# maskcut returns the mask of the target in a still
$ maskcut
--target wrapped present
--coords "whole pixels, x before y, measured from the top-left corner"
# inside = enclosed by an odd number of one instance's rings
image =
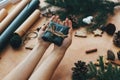
[[[69,27],[66,27],[59,24],[51,21],[48,26],[47,30],[46,31],[43,35],[42,38],[43,40],[51,42],[59,46],[61,45],[64,39],[65,38],[66,38],[68,33]]]

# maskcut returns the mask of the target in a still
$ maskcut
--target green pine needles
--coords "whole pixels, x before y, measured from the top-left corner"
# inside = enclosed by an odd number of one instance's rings
[[[73,28],[79,28],[81,26],[86,26],[86,24],[82,22],[82,19],[89,16],[94,16],[94,23],[96,24],[94,24],[89,27],[91,31],[92,30],[97,29],[100,25],[104,25],[106,22],[109,14],[113,15],[114,13],[114,7],[120,5],[120,3],[117,2],[117,3],[111,1],[105,0],[46,0],[45,2],[49,3],[49,5],[56,6],[61,8],[65,10],[63,11],[59,10],[58,9],[55,13],[59,15],[62,20],[63,18],[63,20],[67,17],[72,20],[73,24]]]
[[[106,68],[103,61],[103,57],[101,55],[99,58],[99,65],[101,66],[97,67],[91,62],[87,65],[86,66],[85,62],[79,61],[76,63],[75,62],[75,67],[72,68],[73,72],[72,76],[72,80],[120,80],[120,68],[117,66],[113,66],[110,62]]]

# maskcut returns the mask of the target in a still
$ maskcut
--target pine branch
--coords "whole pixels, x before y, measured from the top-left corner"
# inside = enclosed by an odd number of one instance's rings
[[[61,19],[65,19],[67,17],[71,19],[73,23],[73,28],[79,28],[81,26],[88,26],[86,25],[82,22],[82,20],[83,18],[89,16],[94,16],[95,18],[95,24],[93,24],[93,25],[89,27],[89,31],[92,31],[98,28],[99,28],[100,25],[105,25],[107,21],[108,17],[109,14],[113,15],[114,13],[114,7],[119,6],[120,4],[119,2],[116,3],[111,1],[105,0],[47,0],[45,1],[51,5],[56,6],[62,8],[66,9],[65,10],[65,12],[60,11],[56,11],[56,14],[59,14]],[[69,17],[72,15],[76,17],[73,18]],[[72,20],[74,19],[77,18],[77,21]],[[96,15],[98,16],[95,16]]]
[[[99,65],[101,66],[97,67],[91,62],[86,66],[85,62],[78,61],[78,63],[75,63],[75,66],[77,66],[72,68],[73,71],[72,80],[117,80],[115,79],[120,80],[120,68],[117,66],[114,67],[111,63],[108,64],[106,68],[105,68],[103,60],[103,56],[100,56],[99,59]]]

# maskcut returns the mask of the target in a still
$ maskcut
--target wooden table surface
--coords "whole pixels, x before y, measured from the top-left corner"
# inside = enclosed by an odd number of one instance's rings
[[[113,37],[108,35],[105,33],[101,36],[103,37],[94,37],[94,35],[92,34],[88,34],[86,38],[75,37],[73,34],[73,39],[72,44],[67,51],[64,58],[63,59],[55,72],[53,76],[52,80],[71,80],[72,71],[71,68],[75,65],[73,64],[79,60],[86,61],[86,62],[93,61],[97,61],[95,60],[99,57],[97,56],[104,55],[102,56],[106,55],[108,49],[109,49],[115,52],[115,56],[120,49],[114,46],[112,41],[113,39]],[[31,39],[33,40],[30,40],[25,44],[20,47],[20,48],[16,50],[11,48],[11,47],[9,44],[3,52],[0,52],[0,58],[1,56],[0,63],[0,80],[4,77],[13,69],[28,55],[31,50],[29,50],[25,49],[25,46],[30,45],[35,45],[36,39]],[[108,22],[115,24],[116,28],[117,26],[117,31],[120,30],[120,8],[116,8],[115,11],[115,15],[110,17],[108,20]],[[32,27],[29,31],[33,31],[38,27],[42,26],[46,21],[46,18],[40,18]],[[85,51],[93,48],[97,48],[98,50],[97,52],[90,54],[86,54]],[[53,45],[51,45],[48,49],[44,56],[43,57],[41,61],[48,56],[50,52],[53,47]],[[15,6],[16,5],[11,5],[5,8],[9,11],[7,12],[11,12]],[[38,65],[39,67],[39,64]]]

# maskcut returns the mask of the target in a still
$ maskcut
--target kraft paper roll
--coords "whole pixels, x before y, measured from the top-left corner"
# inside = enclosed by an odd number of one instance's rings
[[[1,9],[9,5],[10,4],[14,4],[22,0],[3,0],[1,1],[0,2],[0,9]]]
[[[35,10],[29,18],[15,31],[15,33],[20,34],[18,35],[22,37],[33,24],[39,17],[40,19],[40,12],[37,8],[37,10]]]
[[[8,13],[6,9],[4,8],[0,10],[0,22],[6,17]]]
[[[22,37],[27,31],[34,23],[39,17],[40,19],[40,12],[37,8],[37,10],[35,10],[27,20],[17,29],[13,35],[13,37],[11,37],[10,41],[10,45],[14,48],[19,48],[22,42]]]
[[[22,0],[11,13],[0,23],[0,35],[8,26],[15,18],[23,9],[30,1],[31,0]]]
[[[1,33],[0,40],[0,52],[3,48],[4,50],[4,48],[7,44],[12,36],[12,35],[19,26],[29,17],[36,8],[38,8],[39,2],[39,0],[33,0],[30,2],[31,3],[27,5],[22,11],[14,20],[2,34]]]

